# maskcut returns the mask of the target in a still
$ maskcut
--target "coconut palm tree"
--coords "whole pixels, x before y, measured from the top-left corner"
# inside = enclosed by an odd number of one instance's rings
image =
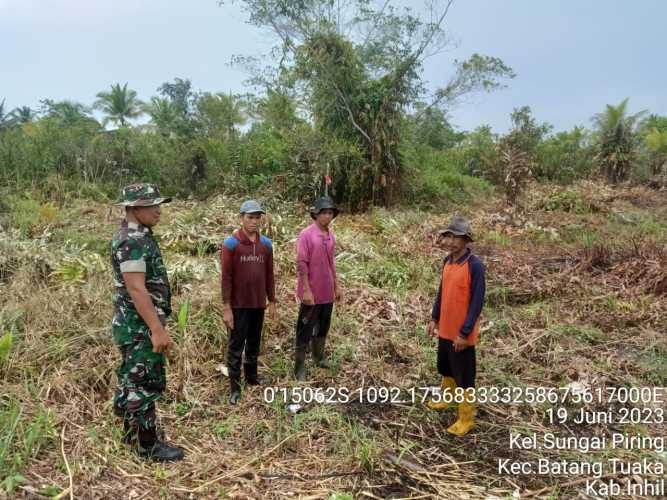
[[[15,124],[23,124],[31,122],[35,117],[35,112],[28,106],[23,106],[15,108],[12,112],[11,116]]]
[[[141,101],[137,99],[137,95],[136,91],[127,88],[127,82],[121,87],[119,83],[111,85],[111,92],[100,92],[96,95],[98,99],[94,103],[94,108],[103,111],[106,115],[103,121],[104,126],[109,122],[113,122],[124,128],[127,124],[128,120],[136,118],[143,113]]]
[[[176,106],[168,99],[155,96],[151,98],[151,102],[143,105],[142,110],[151,117],[151,120],[157,129],[163,134],[167,136],[174,130],[176,122],[179,120],[179,112]]]
[[[238,126],[242,126],[246,120],[244,106],[244,102],[237,96],[220,93],[214,94],[206,93],[199,98],[197,102],[198,117],[204,130],[207,135],[214,135],[219,134],[223,135],[226,141],[230,140],[236,134]]]
[[[71,127],[82,123],[99,125],[96,120],[89,116],[90,109],[82,104],[77,102],[68,100],[58,101],[54,101],[50,99],[44,99],[40,101],[41,103],[41,111],[44,116],[55,119],[64,127]]]
[[[627,179],[632,163],[636,158],[640,141],[638,130],[645,111],[628,116],[627,109],[628,97],[616,106],[607,105],[605,111],[594,116],[592,120],[597,132],[596,154],[594,158],[606,176],[609,183],[616,184]]]

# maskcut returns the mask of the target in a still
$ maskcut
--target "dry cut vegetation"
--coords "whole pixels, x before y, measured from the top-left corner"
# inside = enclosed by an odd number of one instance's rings
[[[189,302],[189,318],[178,327],[176,313],[170,328],[179,345],[171,362],[169,388],[159,407],[160,422],[169,439],[188,450],[185,462],[166,466],[142,462],[121,442],[119,422],[112,416],[110,404],[117,354],[109,333],[111,278],[108,263],[108,241],[120,214],[99,203],[79,200],[61,208],[26,199],[5,214],[0,243],[0,379],[0,475],[2,495],[24,498],[331,498],[509,498],[517,490],[523,498],[575,498],[582,482],[563,477],[529,476],[508,477],[498,474],[497,459],[517,455],[508,445],[509,431],[578,433],[578,429],[547,425],[543,405],[482,405],[474,432],[460,440],[443,431],[455,417],[452,413],[435,414],[420,404],[308,404],[294,415],[281,400],[265,403],[261,387],[246,390],[238,407],[227,406],[228,384],[220,372],[227,344],[219,297],[217,246],[236,224],[237,200],[217,196],[202,204],[183,200],[169,206],[158,229],[175,292],[175,310]],[[501,201],[492,199],[439,214],[381,210],[358,216],[341,215],[335,224],[339,244],[338,267],[347,295],[336,311],[329,346],[333,371],[310,369],[309,387],[395,386],[405,388],[437,385],[434,342],[424,334],[442,256],[431,238],[455,211],[471,217],[479,239],[474,247],[488,265],[488,290],[478,362],[478,386],[664,386],[667,375],[665,330],[667,314],[667,203],[663,192],[627,187],[612,189],[588,181],[567,188],[530,185],[524,211],[507,210]],[[308,222],[302,207],[270,199],[266,231],[275,241],[280,301],[280,321],[266,325],[259,372],[265,386],[292,387],[291,360],[295,317],[293,243],[298,230]],[[636,426],[613,429],[665,436],[665,427]],[[549,456],[576,459],[576,453],[561,451]],[[653,451],[627,452],[641,459]]]

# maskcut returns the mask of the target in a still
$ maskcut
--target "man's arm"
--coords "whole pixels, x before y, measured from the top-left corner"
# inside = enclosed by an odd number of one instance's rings
[[[266,292],[268,301],[275,304],[275,278],[274,271],[273,248],[272,243],[267,237],[264,242],[264,243],[268,251],[268,254],[266,262]]]
[[[427,334],[434,337],[439,327],[440,314],[441,292],[441,284],[438,289],[438,290],[434,304],[432,310],[431,319],[428,326],[427,330]]]
[[[297,241],[297,271],[303,287],[303,302],[307,305],[314,305],[314,300],[310,286],[309,277],[310,251],[306,235],[301,234]]]
[[[431,319],[434,321],[439,321],[440,317],[441,307],[441,298],[442,284],[440,284],[438,288],[436,296],[433,304],[432,309]]]
[[[221,265],[221,293],[223,305],[223,321],[230,330],[234,329],[231,301],[233,282],[233,253],[237,243],[236,238],[230,237],[225,240],[220,253]]]
[[[484,302],[485,294],[485,269],[483,264],[476,258],[470,262],[471,282],[471,294],[470,301],[465,321],[460,331],[461,336],[465,338],[471,333],[476,323],[480,316]]]
[[[342,300],[342,292],[339,286],[337,275],[335,253],[336,255],[336,241],[334,236],[333,238],[333,250],[331,260],[332,272],[334,284],[334,296],[336,301],[338,302]]]
[[[231,300],[233,280],[233,272],[232,274],[233,266],[233,248],[231,248],[233,244],[226,239],[220,251],[221,273],[221,295],[223,304],[230,304]]]
[[[266,238],[265,245],[268,250],[268,254],[266,262],[266,291],[268,303],[269,318],[274,322],[277,318],[277,314],[275,292],[275,277],[274,272],[273,249],[272,242]]]
[[[430,336],[434,336],[439,326],[440,317],[441,309],[442,285],[442,271],[440,274],[438,290],[432,307],[431,319],[426,333]]]
[[[136,310],[151,331],[151,338],[155,352],[169,351],[172,345],[172,342],[165,328],[159,318],[156,310],[149,293],[145,286],[145,273],[139,272],[123,272],[122,275],[127,289],[131,297]]]

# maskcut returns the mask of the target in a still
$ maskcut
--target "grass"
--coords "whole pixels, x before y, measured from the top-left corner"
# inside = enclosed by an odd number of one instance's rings
[[[169,440],[189,449],[187,461],[166,468],[140,462],[120,440],[120,425],[109,412],[118,354],[108,334],[111,309],[109,297],[108,238],[112,231],[107,207],[86,200],[85,209],[94,211],[83,220],[77,199],[50,220],[40,210],[44,203],[27,201],[0,246],[0,335],[10,347],[0,348],[2,487],[22,495],[59,494],[69,485],[57,434],[67,422],[64,450],[75,475],[75,497],[86,498],[85,484],[94,484],[102,494],[130,497],[135,478],[150,497],[175,498],[218,477],[222,479],[192,494],[196,497],[281,497],[356,498],[366,491],[380,498],[414,495],[415,489],[438,498],[462,483],[473,498],[510,496],[516,486],[523,492],[547,487],[545,496],[576,497],[577,488],[559,485],[558,478],[513,477],[512,484],[494,471],[494,460],[506,454],[508,429],[541,430],[543,407],[496,405],[480,409],[479,427],[469,439],[455,440],[443,432],[455,415],[430,412],[421,405],[306,404],[294,415],[284,401],[264,402],[261,388],[245,387],[238,407],[228,406],[228,382],[216,369],[225,359],[227,336],[220,309],[217,255],[209,250],[224,239],[226,226],[236,224],[239,200],[220,197],[201,202],[176,202],[166,207],[158,229],[174,292],[174,311],[182,311],[180,326],[176,312],[167,326],[177,342],[169,367],[169,386],[159,406],[159,421]],[[414,210],[376,210],[364,215],[342,215],[334,222],[339,249],[337,264],[346,299],[336,306],[327,348],[332,370],[315,369],[308,358],[309,381],[294,382],[292,351],[295,319],[293,238],[308,222],[301,207],[276,203],[271,224],[278,276],[279,320],[266,322],[260,359],[260,378],[273,387],[329,388],[372,386],[424,387],[438,385],[435,340],[425,334],[443,252],[431,245],[432,232],[457,211],[469,212],[481,241],[477,244],[487,265],[487,295],[478,354],[478,386],[566,385],[583,377],[607,380],[609,384],[665,385],[667,350],[656,334],[667,311],[666,297],[652,294],[648,284],[659,277],[660,267],[640,267],[643,261],[624,251],[632,247],[632,238],[654,243],[665,237],[659,209],[629,208],[619,187],[612,202],[597,198],[597,189],[572,187],[572,196],[550,207],[530,202],[524,217],[535,225],[519,227],[495,221],[499,202],[489,194],[476,210],[461,206],[438,214]],[[608,252],[613,265],[605,269],[586,270],[584,257],[600,248]],[[542,258],[572,258],[560,268],[543,270]],[[616,212],[633,214],[634,227],[609,215]],[[645,245],[650,261],[660,262],[659,246]],[[555,228],[562,241],[551,239],[548,232],[529,228]],[[451,462],[458,462],[455,481],[447,476]],[[548,199],[537,185],[535,199]],[[385,458],[390,451],[401,463]],[[419,467],[441,475],[419,473]]]
[[[647,381],[656,386],[664,385],[667,380],[667,347],[658,345],[653,345],[641,352],[638,362]]]
[[[590,344],[595,344],[601,342],[604,338],[604,334],[602,331],[595,327],[583,325],[573,325],[567,324],[565,325],[555,325],[550,328],[549,332],[555,339],[561,342],[573,341],[577,343]]]
[[[0,401],[0,478],[3,488],[7,494],[11,494],[19,484],[27,481],[22,474],[29,460],[52,442],[55,436],[55,424],[52,414],[42,406],[38,406],[35,416],[25,416],[22,403],[13,398],[4,396]]]
[[[504,234],[499,233],[495,231],[490,231],[483,236],[483,240],[493,243],[502,247],[507,247],[510,245],[511,241],[509,236]]]
[[[13,347],[14,341],[13,335],[11,331],[6,331],[0,338],[0,367],[3,367],[8,361]]]
[[[11,207],[11,215],[10,219],[12,226],[18,230],[19,234],[25,237],[34,235],[48,226],[60,222],[60,210],[54,205],[50,203],[43,203],[35,199],[28,195],[24,196],[17,196],[15,195],[10,197],[9,204]]]

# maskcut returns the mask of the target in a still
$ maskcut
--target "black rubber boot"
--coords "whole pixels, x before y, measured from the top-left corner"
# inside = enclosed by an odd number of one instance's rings
[[[165,442],[158,440],[156,428],[150,429],[139,429],[138,434],[138,444],[137,453],[143,458],[161,462],[174,461],[182,460],[185,454],[183,449],[179,447],[171,445]]]
[[[330,368],[330,364],[326,361],[324,353],[325,349],[326,337],[313,337],[311,341],[312,345],[313,360],[316,366],[327,369]]]
[[[253,363],[244,363],[244,375],[246,384],[254,386],[260,385],[260,382],[258,378],[257,369],[257,364]]]
[[[305,363],[306,353],[306,346],[301,347],[297,347],[295,353],[295,358],[294,373],[296,380],[300,381],[304,381],[306,377]]]
[[[230,404],[235,405],[240,401],[241,395],[241,388],[239,379],[235,378],[230,378],[230,398],[229,400]]]

